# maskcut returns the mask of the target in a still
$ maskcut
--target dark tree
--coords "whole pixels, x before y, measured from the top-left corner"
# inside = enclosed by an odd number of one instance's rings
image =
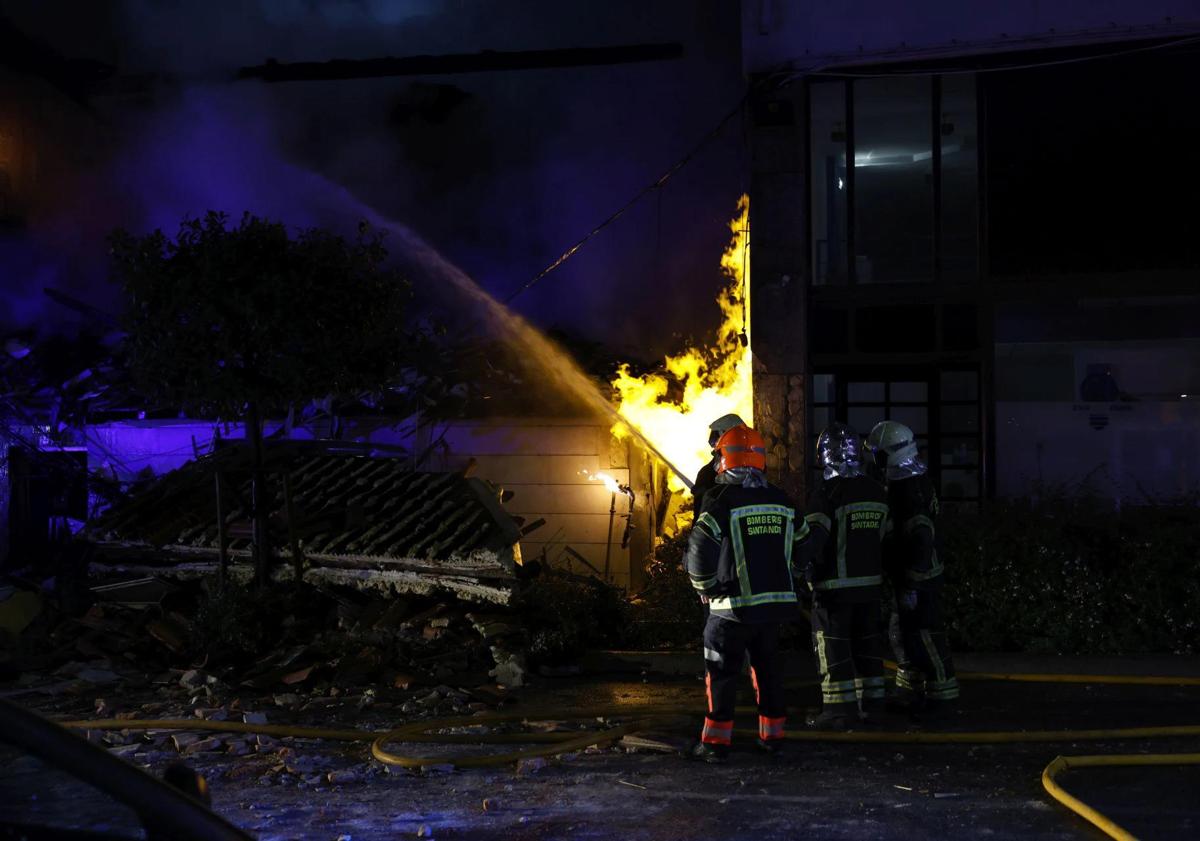
[[[253,507],[256,577],[261,585],[269,575],[269,546],[262,470],[263,420],[268,412],[284,412],[318,398],[351,396],[385,389],[415,357],[417,342],[404,317],[411,287],[384,264],[387,254],[379,234],[364,223],[353,241],[317,228],[290,235],[284,225],[245,214],[235,226],[222,214],[211,212],[201,220],[185,220],[173,241],[159,231],[139,237],[120,230],[111,236],[113,277],[124,288],[127,361],[134,384],[147,399],[214,418],[243,417],[254,459]]]

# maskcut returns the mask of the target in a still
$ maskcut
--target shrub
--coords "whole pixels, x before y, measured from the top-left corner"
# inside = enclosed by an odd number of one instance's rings
[[[991,503],[978,515],[945,515],[939,524],[947,570],[945,606],[950,643],[958,649],[1093,654],[1161,652],[1190,653],[1200,651],[1196,608],[1200,603],[1200,509],[1194,504],[1152,504],[1118,510],[1092,495],[1058,490],[1042,494],[1037,500],[1008,500]]]

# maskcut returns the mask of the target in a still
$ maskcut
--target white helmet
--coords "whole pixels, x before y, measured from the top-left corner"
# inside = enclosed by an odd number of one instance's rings
[[[877,465],[889,480],[902,479],[924,474],[928,469],[918,456],[918,447],[912,430],[899,422],[887,420],[877,424],[868,435],[867,442],[875,457]]]
[[[731,413],[722,416],[712,422],[709,426],[710,431],[709,442],[709,447],[715,447],[718,440],[729,430],[739,426],[748,426],[739,415]]]

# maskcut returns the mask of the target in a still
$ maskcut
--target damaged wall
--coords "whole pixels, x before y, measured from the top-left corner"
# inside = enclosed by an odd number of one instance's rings
[[[546,522],[521,541],[525,560],[545,557],[552,566],[586,574],[603,571],[609,542],[610,491],[590,476],[602,471],[624,485],[631,485],[636,493],[634,528],[629,547],[621,547],[629,503],[619,494],[613,526],[609,564],[611,581],[621,587],[639,588],[643,578],[643,560],[650,552],[652,475],[639,451],[631,453],[628,443],[614,440],[608,426],[583,419],[543,418],[505,418],[455,421],[422,427],[414,441],[412,419],[341,418],[342,438],[349,441],[430,453],[420,469],[438,471],[466,471],[514,493],[505,510],[530,524],[541,518]],[[146,470],[157,475],[178,468],[198,454],[211,452],[215,438],[241,439],[241,425],[182,419],[115,422],[88,427],[85,433],[90,467],[128,482]],[[313,429],[295,428],[289,438],[302,441],[313,437]],[[267,422],[268,435],[278,425]]]
[[[627,444],[613,440],[608,426],[581,419],[533,418],[499,418],[455,421],[423,430],[434,448],[425,469],[467,471],[514,493],[504,509],[530,523],[543,518],[546,523],[521,541],[525,561],[544,557],[552,566],[586,574],[603,571],[609,543],[609,512],[612,495],[600,482],[589,478],[602,471],[622,484],[633,485],[638,498],[635,508],[636,540],[626,550],[620,547],[628,504],[624,496],[617,496],[617,514],[613,522],[609,563],[611,581],[621,587],[637,588],[641,581],[641,561],[648,552],[647,491],[644,480],[631,482],[630,453]],[[398,429],[381,426],[369,431],[360,426],[352,433],[372,443],[392,443]]]

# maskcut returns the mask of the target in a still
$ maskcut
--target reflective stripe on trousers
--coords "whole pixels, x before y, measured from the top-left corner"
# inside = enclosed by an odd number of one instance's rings
[[[879,699],[884,699],[886,694],[885,679],[882,677],[855,678],[856,689],[858,697],[868,700]]]
[[[786,717],[781,717],[773,718],[759,715],[759,738],[766,741],[784,738],[784,730]]]
[[[707,744],[730,745],[733,726],[733,721],[718,721],[705,717],[704,725],[702,730],[701,741]]]

